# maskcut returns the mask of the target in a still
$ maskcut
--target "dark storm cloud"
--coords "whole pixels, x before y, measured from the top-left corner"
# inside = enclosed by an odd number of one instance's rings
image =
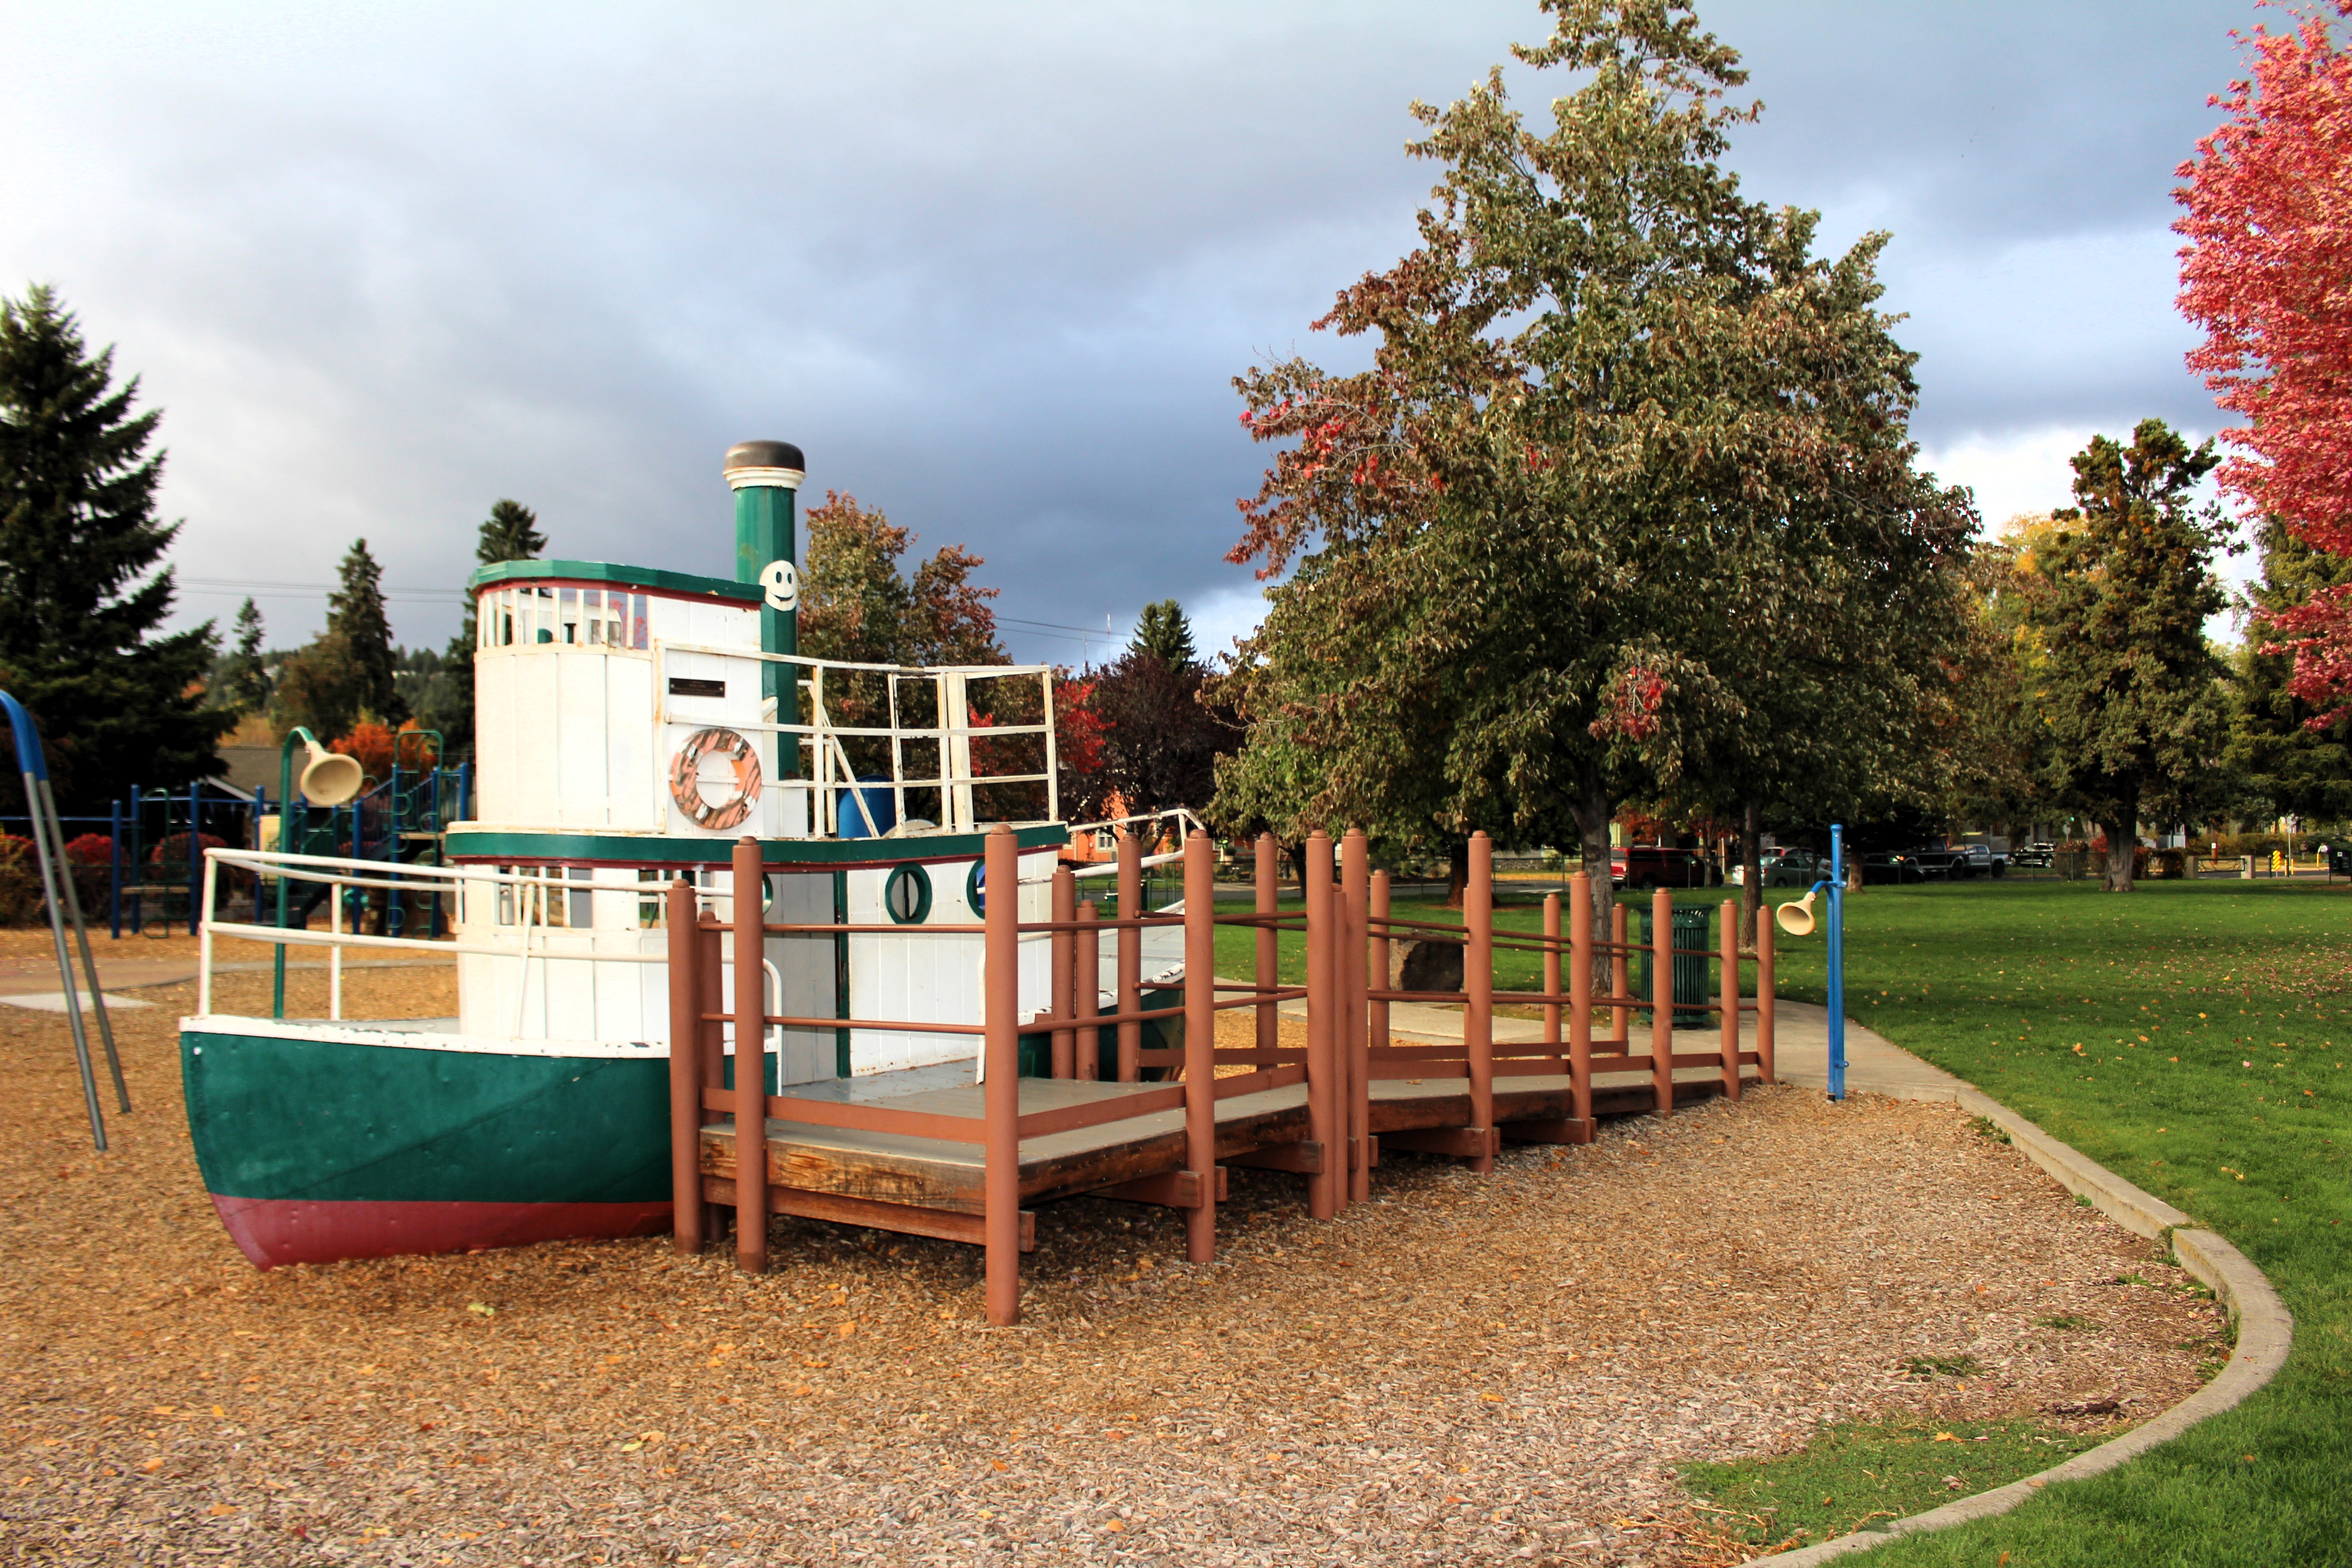
[[[366,533],[397,586],[461,579],[477,520],[502,494],[537,506],[561,552],[721,569],[729,510],[716,460],[735,438],[781,435],[808,449],[811,490],[849,489],[938,544],[961,541],[985,554],[1008,616],[1086,626],[1173,593],[1229,624],[1246,612],[1248,574],[1219,563],[1261,461],[1236,428],[1232,374],[1294,347],[1330,362],[1361,353],[1307,332],[1336,287],[1400,254],[1433,172],[1402,156],[1410,99],[1447,100],[1541,24],[1530,5],[966,6],[154,11],[29,8],[5,16],[11,47],[0,63],[0,288],[51,279],[164,409],[184,576],[321,582],[352,536]],[[2227,80],[2233,6],[1927,7],[1709,5],[1706,21],[1748,56],[1767,120],[1740,136],[1738,161],[1760,195],[1824,208],[1829,239],[1890,227],[1889,296],[1923,358],[1923,437],[1935,444],[2161,413],[2210,424],[2178,359],[2186,333],[2170,312],[2169,172],[2212,121],[2203,96]],[[400,635],[436,640],[455,626],[455,603],[401,602]],[[316,600],[264,599],[281,636],[316,624]],[[1068,659],[1081,644],[1023,635],[1019,651]],[[1515,71],[1530,112],[1556,89]],[[235,593],[187,604],[225,614]]]

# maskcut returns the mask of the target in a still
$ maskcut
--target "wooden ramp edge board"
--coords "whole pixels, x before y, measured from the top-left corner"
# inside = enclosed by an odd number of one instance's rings
[[[772,1188],[977,1215],[983,1210],[983,1163],[981,1145],[771,1121],[766,1128]],[[1149,1178],[1184,1168],[1186,1152],[1183,1111],[1171,1110],[1023,1142],[1020,1191],[1024,1205]],[[1305,1139],[1308,1129],[1306,1086],[1292,1085],[1217,1101],[1217,1157],[1238,1155]],[[703,1128],[699,1166],[706,1178],[733,1182],[735,1125],[729,1118]],[[980,1090],[971,1088],[976,1114]]]

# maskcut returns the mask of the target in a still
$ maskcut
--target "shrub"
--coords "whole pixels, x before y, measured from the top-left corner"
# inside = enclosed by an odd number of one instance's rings
[[[65,847],[66,858],[79,866],[110,867],[114,854],[114,840],[110,835],[88,833],[68,841]]]
[[[0,925],[27,924],[35,921],[41,912],[43,902],[35,847],[31,839],[0,832]]]

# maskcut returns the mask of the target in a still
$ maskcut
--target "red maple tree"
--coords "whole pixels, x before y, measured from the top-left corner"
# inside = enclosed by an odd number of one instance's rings
[[[2223,433],[2238,450],[2218,475],[2249,516],[2274,515],[2308,543],[2334,553],[2352,553],[2352,55],[2336,37],[2332,17],[2352,17],[2352,0],[2332,0],[2320,7],[2289,6],[2297,26],[2278,34],[2259,26],[2242,37],[2251,74],[2211,100],[2230,114],[2180,168],[2176,197],[2188,213],[2174,226],[2184,237],[2180,309],[2210,335],[2188,359],[2215,393],[2217,404],[2246,422]],[[2294,653],[2294,695],[2326,710],[2310,722],[2321,729],[2352,710],[2352,588],[2334,588],[2262,620],[2275,639],[2263,651]]]

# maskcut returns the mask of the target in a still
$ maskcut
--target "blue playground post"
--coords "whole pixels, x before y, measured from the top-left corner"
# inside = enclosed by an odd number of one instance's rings
[[[110,924],[111,940],[120,941],[121,933],[122,846],[123,819],[121,802],[110,802]]]
[[[1846,881],[1843,861],[1842,825],[1832,824],[1832,874],[1829,893],[1830,924],[1827,941],[1828,1048],[1828,1097],[1834,1101],[1844,1098],[1846,1065],[1843,963],[1843,900]]]
[[[189,793],[188,863],[189,873],[188,900],[188,928],[191,935],[196,934],[200,920],[199,906],[201,900],[202,869],[200,782],[191,783]]]
[[[1817,928],[1811,905],[1824,889],[1829,892],[1826,951],[1828,1023],[1827,1095],[1832,1101],[1843,1100],[1845,1092],[1846,1057],[1843,972],[1843,903],[1847,879],[1843,861],[1842,824],[1831,825],[1831,877],[1813,884],[1800,901],[1780,905],[1774,920],[1793,936],[1809,935]]]

